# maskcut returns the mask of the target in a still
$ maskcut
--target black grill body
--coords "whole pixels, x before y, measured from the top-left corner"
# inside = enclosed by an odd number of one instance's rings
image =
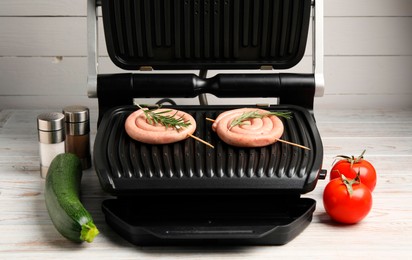
[[[220,74],[210,78],[184,73],[140,73],[100,74],[96,76],[99,107],[98,129],[94,146],[94,164],[102,188],[115,198],[103,202],[102,208],[108,224],[130,242],[139,245],[236,244],[275,245],[287,243],[299,234],[310,222],[317,202],[300,196],[312,191],[321,175],[323,149],[312,111],[315,91],[315,74],[266,73]],[[312,0],[101,0],[96,3],[101,5],[106,44],[110,58],[118,67],[128,70],[191,70],[198,69],[204,72],[209,69],[288,69],[297,64],[305,53]],[[282,119],[286,129],[281,139],[307,146],[310,151],[279,142],[260,148],[239,148],[224,144],[212,130],[207,118],[215,118],[223,111],[247,106],[240,105],[232,106],[170,106],[189,113],[195,118],[197,125],[195,135],[214,145],[213,149],[191,138],[173,144],[161,145],[149,145],[132,140],[124,130],[125,119],[137,108],[133,104],[133,98],[157,98],[194,97],[206,93],[221,97],[278,97],[278,104],[264,108],[271,111],[287,111],[292,113],[293,119]]]

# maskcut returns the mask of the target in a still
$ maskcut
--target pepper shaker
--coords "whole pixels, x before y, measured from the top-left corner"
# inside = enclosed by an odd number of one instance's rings
[[[41,114],[37,117],[38,135],[39,144],[40,164],[40,173],[42,178],[46,178],[49,166],[54,158],[59,154],[65,152],[65,139],[64,116],[62,113],[54,112],[49,113],[45,113]]]
[[[76,106],[68,106],[63,109],[63,113],[65,117],[66,127],[66,152],[74,154],[78,156],[82,164],[82,170],[87,169],[91,167],[90,139],[89,109],[84,106],[74,105]]]

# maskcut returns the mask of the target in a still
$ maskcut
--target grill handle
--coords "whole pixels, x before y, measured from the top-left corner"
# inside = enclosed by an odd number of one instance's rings
[[[212,94],[220,98],[261,97],[279,97],[279,104],[299,105],[312,111],[315,92],[315,83],[313,74],[295,74],[291,73],[267,74],[219,74],[211,78],[203,79],[194,74],[139,74],[126,73],[122,74],[102,74],[98,75],[97,84],[97,94],[99,102],[99,122],[104,112],[113,107],[117,106],[133,104],[133,98],[193,98],[206,93]]]
[[[159,238],[164,239],[183,239],[187,240],[194,239],[257,239],[272,231],[276,229],[276,227],[272,226],[215,226],[210,222],[210,226],[193,226],[189,227],[187,226],[181,227],[177,226],[165,227],[155,227],[157,228],[150,227],[144,228],[148,232]]]

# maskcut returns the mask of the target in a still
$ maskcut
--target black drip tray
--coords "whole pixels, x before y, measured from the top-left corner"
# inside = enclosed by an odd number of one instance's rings
[[[99,126],[94,148],[94,155],[95,167],[101,184],[104,190],[114,195],[133,195],[147,191],[166,190],[172,191],[183,190],[264,190],[292,192],[300,194],[313,190],[316,184],[321,166],[323,154],[322,143],[312,115],[305,109],[295,106],[276,106],[265,108],[271,111],[291,111],[293,119],[282,119],[285,129],[282,139],[310,147],[310,151],[279,142],[260,148],[240,148],[231,146],[221,141],[211,128],[212,123],[205,118],[216,118],[221,112],[242,106],[179,106],[174,108],[188,112],[194,117],[197,123],[197,128],[194,135],[214,145],[215,150],[191,138],[173,144],[161,145],[149,145],[132,140],[125,131],[124,123],[128,115],[137,109],[133,106],[115,108],[105,113]]]
[[[311,221],[316,202],[312,199],[304,198],[288,199],[270,196],[255,196],[247,194],[235,196],[207,195],[186,196],[181,194],[169,196],[140,196],[126,198],[112,199],[104,201],[102,206],[106,217],[106,222],[117,232],[131,243],[139,245],[199,245],[224,244],[235,244],[278,245],[285,244],[294,238],[306,228]]]

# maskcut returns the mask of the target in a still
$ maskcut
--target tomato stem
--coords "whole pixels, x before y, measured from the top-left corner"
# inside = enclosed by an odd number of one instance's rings
[[[335,157],[335,161],[340,158],[341,159],[343,159],[347,161],[351,164],[351,168],[353,168],[353,165],[357,163],[358,163],[363,160],[366,150],[362,150],[364,151],[357,157],[353,156],[355,155],[350,156],[344,155],[338,155]]]
[[[360,182],[360,174],[359,170],[355,178],[353,179],[349,179],[345,176],[342,174],[340,174],[342,182],[346,187],[349,195],[351,198],[353,194],[353,184],[359,184]]]

